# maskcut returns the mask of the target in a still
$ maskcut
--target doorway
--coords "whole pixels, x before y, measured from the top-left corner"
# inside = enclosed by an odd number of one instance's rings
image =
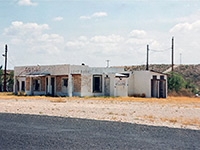
[[[46,94],[48,94],[48,77],[46,77]]]
[[[158,87],[159,89],[158,85],[160,85],[158,83],[159,79],[158,81],[157,76],[154,75],[152,80],[151,78],[151,97],[159,98],[158,91]]]
[[[51,79],[51,95],[54,96],[55,96],[55,78],[53,76]]]

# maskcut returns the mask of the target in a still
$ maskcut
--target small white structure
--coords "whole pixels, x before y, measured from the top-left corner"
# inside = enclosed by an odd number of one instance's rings
[[[111,67],[109,68],[91,67],[84,65],[69,65],[59,65],[37,66],[30,66],[14,67],[14,91],[15,93],[23,91],[28,95],[41,95],[64,96],[82,96],[115,96],[126,97],[131,96],[152,97],[167,98],[167,77],[165,74],[159,73],[152,71],[144,71],[124,72],[124,67]]]

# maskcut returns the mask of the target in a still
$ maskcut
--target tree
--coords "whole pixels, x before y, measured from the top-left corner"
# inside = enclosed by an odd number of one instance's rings
[[[177,92],[179,92],[181,88],[185,88],[185,83],[186,85],[185,81],[182,76],[174,73],[171,73],[169,77],[168,78],[168,89],[169,91],[173,91],[173,90]]]
[[[9,92],[13,91],[14,79],[14,71],[11,71],[7,77],[6,81],[7,79],[7,88]]]

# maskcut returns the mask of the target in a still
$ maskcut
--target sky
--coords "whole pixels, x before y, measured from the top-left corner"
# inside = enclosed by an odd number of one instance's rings
[[[16,66],[39,65],[73,64],[76,65],[84,64],[94,67],[106,67],[106,60],[110,60],[110,66],[128,66],[146,64],[147,45],[149,45],[149,64],[171,64],[171,57],[172,37],[174,37],[175,64],[200,64],[200,0],[108,0],[0,0],[0,53],[4,53],[5,44],[8,44],[8,68],[12,69]],[[4,57],[0,57],[0,65],[4,65]]]

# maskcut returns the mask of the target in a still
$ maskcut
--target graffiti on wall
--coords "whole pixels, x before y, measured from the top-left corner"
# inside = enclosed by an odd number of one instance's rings
[[[115,86],[125,86],[126,84],[126,80],[120,79],[115,82]]]
[[[25,67],[24,72],[27,73],[32,73],[39,72],[40,71],[40,67],[38,66],[34,67]]]

